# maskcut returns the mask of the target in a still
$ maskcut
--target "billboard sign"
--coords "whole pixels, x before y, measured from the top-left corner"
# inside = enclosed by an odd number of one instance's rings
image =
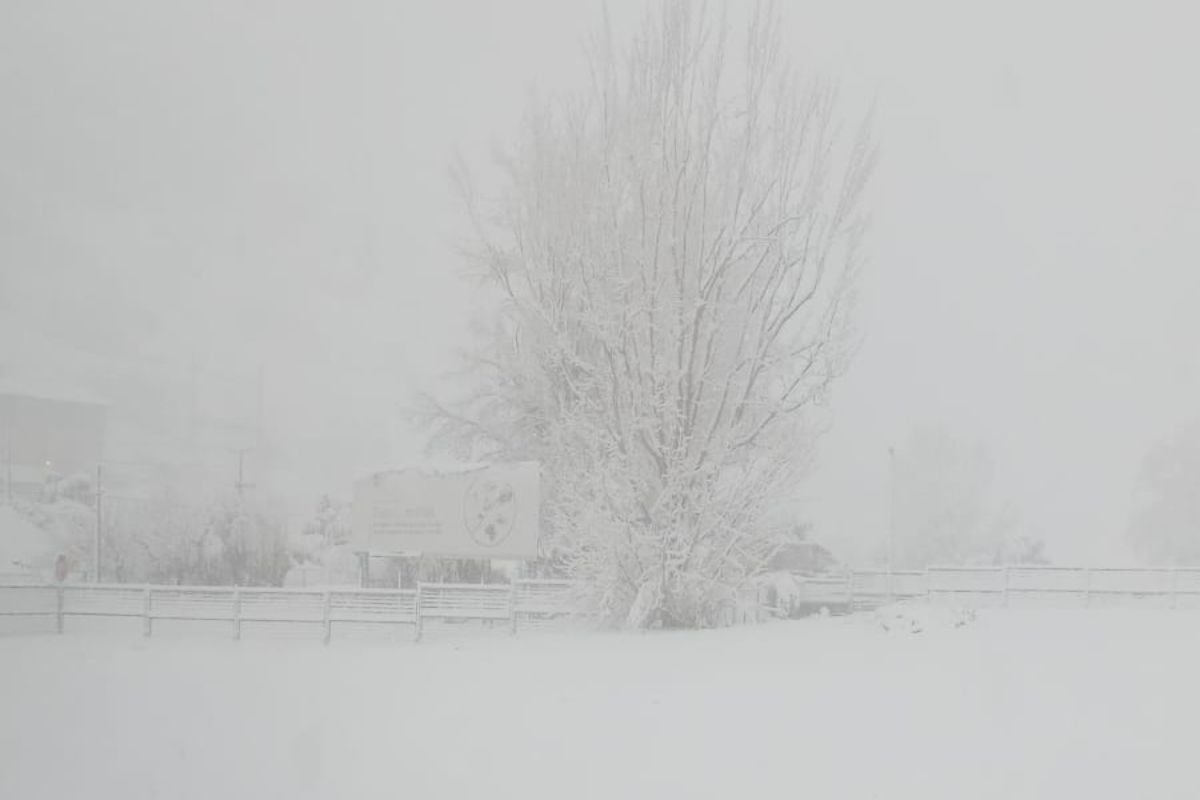
[[[540,515],[540,476],[537,462],[512,462],[448,472],[408,469],[377,473],[355,483],[352,524],[356,549],[378,555],[408,555],[418,553],[431,556],[498,559],[537,558]]]

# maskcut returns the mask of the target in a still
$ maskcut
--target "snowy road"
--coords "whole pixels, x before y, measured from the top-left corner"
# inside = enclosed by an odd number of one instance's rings
[[[842,798],[1200,798],[1200,613],[1095,610],[1066,612],[993,612],[960,629],[933,614],[920,635],[883,631],[870,618],[816,620],[702,633],[551,635],[399,646],[132,639],[78,635],[0,639],[0,797],[9,798],[423,798]]]

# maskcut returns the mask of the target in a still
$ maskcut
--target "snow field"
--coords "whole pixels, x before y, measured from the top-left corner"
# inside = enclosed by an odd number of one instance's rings
[[[1200,724],[1200,613],[1143,610],[983,611],[975,615],[912,605],[844,618],[820,618],[707,632],[558,634],[435,640],[419,644],[345,642],[326,648],[317,643],[167,639],[77,635],[0,638],[0,797],[24,798],[485,798],[1064,798],[1200,798],[1200,771],[1193,751]]]

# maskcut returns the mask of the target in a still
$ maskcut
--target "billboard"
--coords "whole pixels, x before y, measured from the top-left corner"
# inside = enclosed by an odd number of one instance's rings
[[[352,519],[355,549],[379,555],[424,555],[448,557],[503,559],[537,558],[540,506],[540,470],[536,462],[511,462],[449,472],[437,472],[415,468],[377,473],[355,483]]]

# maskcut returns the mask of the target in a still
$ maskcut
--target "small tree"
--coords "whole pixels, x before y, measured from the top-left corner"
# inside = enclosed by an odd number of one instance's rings
[[[634,626],[711,624],[780,545],[777,527],[764,523],[768,512],[793,491],[817,433],[807,411],[821,402],[850,356],[849,320],[865,222],[860,205],[875,156],[865,132],[847,137],[835,114],[835,92],[822,82],[801,80],[780,52],[777,15],[758,9],[734,60],[726,28],[677,0],[648,15],[640,34],[621,52],[607,28],[589,43],[590,84],[574,94],[531,107],[514,148],[502,158],[506,187],[493,205],[479,199],[462,171],[458,174],[475,235],[471,255],[496,303],[489,339],[469,357],[465,390],[430,402],[426,411],[442,443],[473,459],[529,458],[543,462],[544,532],[550,554],[593,588],[592,600],[610,619]]]

